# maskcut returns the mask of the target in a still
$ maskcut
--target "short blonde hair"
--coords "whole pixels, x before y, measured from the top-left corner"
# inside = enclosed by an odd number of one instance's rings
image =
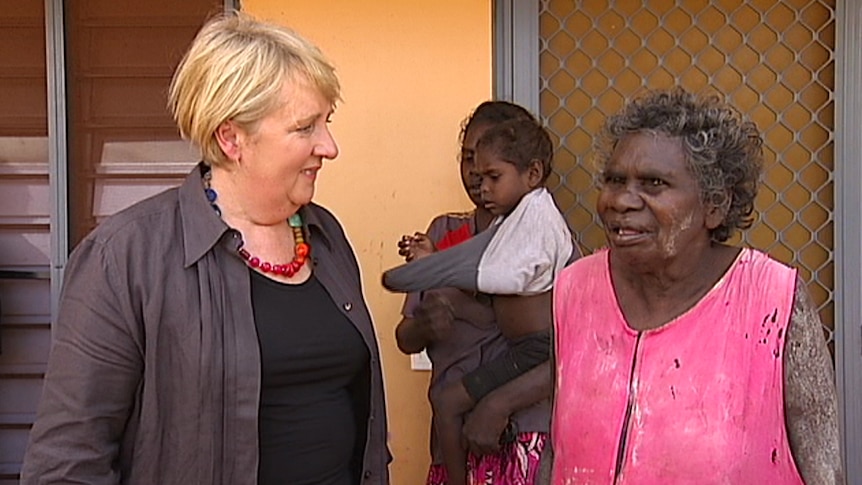
[[[245,14],[233,12],[215,17],[206,23],[198,33],[175,71],[169,90],[168,105],[182,136],[199,146],[204,163],[219,165],[228,161],[215,139],[216,130],[224,121],[231,120],[252,133],[260,120],[279,107],[281,90],[285,81],[308,82],[334,105],[340,98],[340,87],[334,68],[317,47],[294,32],[284,27],[259,21]]]

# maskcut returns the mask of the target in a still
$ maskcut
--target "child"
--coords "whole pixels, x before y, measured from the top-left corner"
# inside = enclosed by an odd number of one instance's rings
[[[494,295],[492,301],[500,330],[510,343],[511,350],[498,359],[466,375],[462,380],[444,390],[432,403],[444,461],[448,471],[450,485],[464,485],[466,478],[466,454],[461,445],[462,416],[488,393],[548,359],[550,348],[551,303],[550,292],[554,278],[576,252],[567,225],[543,184],[551,172],[552,146],[549,135],[536,121],[523,119],[509,121],[489,128],[479,140],[476,147],[476,165],[482,178],[481,193],[485,208],[497,216],[489,229],[467,241],[443,251],[430,253],[424,239],[408,240],[402,246],[412,262],[388,271],[383,275],[384,286],[393,291],[419,291],[450,286]]]

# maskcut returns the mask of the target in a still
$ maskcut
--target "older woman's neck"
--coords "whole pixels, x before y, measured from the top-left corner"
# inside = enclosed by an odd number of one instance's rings
[[[699,252],[698,262],[686,258],[670,261],[665,261],[660,264],[650,263],[612,264],[612,272],[617,296],[624,314],[632,327],[639,330],[655,328],[677,317],[689,309],[714,287],[730,267],[738,254],[739,249],[712,242],[708,251]]]

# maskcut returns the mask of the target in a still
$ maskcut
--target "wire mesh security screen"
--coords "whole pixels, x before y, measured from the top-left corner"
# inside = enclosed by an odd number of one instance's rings
[[[819,309],[832,347],[834,269],[833,246],[833,168],[835,1],[776,0],[647,0],[541,0],[540,5],[540,114],[561,144],[555,160],[556,172],[548,183],[584,249],[590,252],[606,244],[595,210],[596,195],[591,145],[606,116],[619,110],[626,100],[647,89],[681,86],[692,91],[716,90],[756,123],[764,136],[765,175],[756,204],[757,222],[741,236],[743,243],[770,253],[775,258],[799,268]]]

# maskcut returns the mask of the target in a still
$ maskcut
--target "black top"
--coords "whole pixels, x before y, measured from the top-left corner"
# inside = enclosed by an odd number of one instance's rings
[[[369,352],[357,330],[336,305],[315,276],[300,285],[281,284],[251,270],[252,306],[260,343],[262,380],[259,419],[260,455],[258,484],[284,484],[347,485],[359,482],[363,441],[366,423],[357,421],[359,395],[357,389],[367,384],[369,372]]]

